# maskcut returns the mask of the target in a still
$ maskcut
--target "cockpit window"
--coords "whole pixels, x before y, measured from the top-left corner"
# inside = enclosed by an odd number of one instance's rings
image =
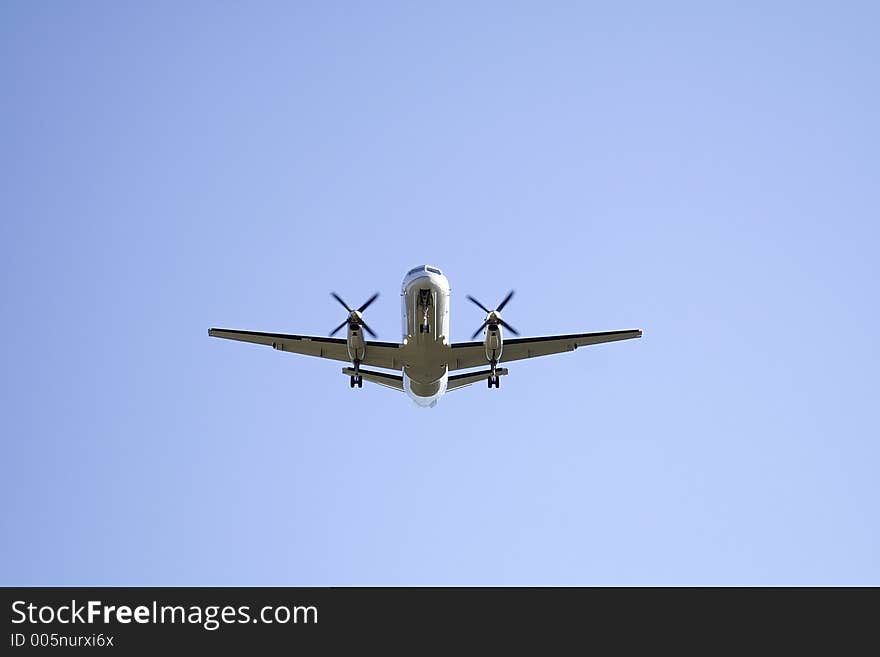
[[[423,266],[412,268],[407,274],[407,276],[419,273],[420,272],[427,271],[435,274],[442,275],[442,271],[437,268],[432,266]]]

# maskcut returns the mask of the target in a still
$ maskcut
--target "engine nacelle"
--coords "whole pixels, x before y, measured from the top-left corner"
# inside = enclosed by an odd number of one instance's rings
[[[488,361],[493,364],[499,362],[502,353],[503,343],[503,336],[501,326],[496,324],[489,324],[486,329],[484,343],[486,356]]]
[[[347,336],[347,347],[350,358],[353,362],[360,361],[364,359],[366,347],[362,327],[357,324],[349,324]]]

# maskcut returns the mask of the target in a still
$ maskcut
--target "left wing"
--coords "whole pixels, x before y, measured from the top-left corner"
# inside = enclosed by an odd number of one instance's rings
[[[212,328],[208,332],[209,336],[271,346],[276,350],[324,358],[351,363],[346,339],[247,331]],[[396,343],[366,341],[366,352],[361,364],[397,370],[403,369],[400,357],[400,345]]]
[[[504,339],[500,362],[506,363],[511,361],[572,351],[578,347],[642,337],[642,331],[638,329],[628,330],[512,339]],[[484,343],[480,342],[454,343],[452,347],[452,355],[449,364],[449,371],[485,365],[487,362]]]

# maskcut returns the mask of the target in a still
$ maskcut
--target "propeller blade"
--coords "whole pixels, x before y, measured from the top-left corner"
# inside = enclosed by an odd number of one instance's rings
[[[480,332],[487,326],[489,320],[485,320],[482,324],[473,334],[471,337],[471,340],[475,339]]]
[[[483,311],[487,313],[487,314],[491,312],[490,310],[486,308],[486,307],[473,297],[471,295],[467,295],[466,298],[483,310]]]
[[[332,337],[337,333],[344,327],[349,323],[349,319],[347,318],[329,334],[329,337]]]
[[[371,296],[367,301],[358,308],[358,312],[364,312],[378,297],[380,293],[377,292]]]
[[[499,318],[499,323],[514,335],[516,336],[520,335],[519,332],[502,319]]]
[[[331,292],[331,296],[335,299],[351,314],[352,310],[347,304],[339,295],[334,292]]]
[[[514,290],[511,290],[503,300],[497,307],[497,312],[501,312],[514,295]]]
[[[375,332],[362,320],[361,319],[360,324],[366,332],[370,334],[371,337],[376,338],[377,336]]]

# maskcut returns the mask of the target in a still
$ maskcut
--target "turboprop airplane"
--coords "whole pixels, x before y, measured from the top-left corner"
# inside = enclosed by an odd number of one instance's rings
[[[449,335],[450,287],[447,279],[437,267],[423,265],[410,270],[403,280],[401,293],[403,329],[402,343],[365,340],[364,332],[375,338],[375,334],[363,320],[363,312],[379,297],[378,292],[356,309],[352,309],[337,293],[330,293],[345,309],[348,315],[327,337],[297,335],[211,328],[208,332],[209,336],[272,346],[276,350],[352,363],[341,371],[350,378],[350,387],[362,388],[364,380],[404,392],[419,406],[432,407],[446,393],[485,380],[489,388],[500,388],[500,378],[508,373],[508,369],[499,365],[523,359],[570,351],[583,346],[642,337],[642,331],[638,329],[524,338],[504,339],[503,329],[516,336],[518,332],[500,316],[513,295],[511,290],[498,306],[491,310],[469,295],[468,299],[486,313],[484,321],[470,339],[483,332],[483,340],[450,344]],[[332,337],[347,325],[346,339]],[[361,366],[378,367],[398,373],[369,370]],[[487,365],[487,369],[449,374]]]

